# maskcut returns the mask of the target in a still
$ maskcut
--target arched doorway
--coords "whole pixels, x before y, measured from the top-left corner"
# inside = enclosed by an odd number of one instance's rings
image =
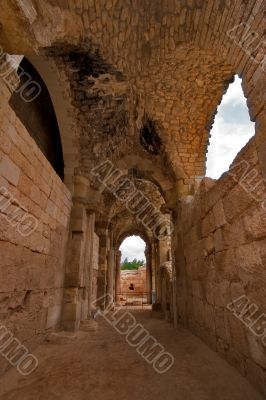
[[[136,308],[141,307],[151,307],[151,287],[152,283],[151,278],[151,266],[149,254],[149,244],[139,236],[133,235],[131,236],[127,236],[122,242],[119,248],[120,261],[117,265],[116,278],[116,304],[120,306],[132,307]]]

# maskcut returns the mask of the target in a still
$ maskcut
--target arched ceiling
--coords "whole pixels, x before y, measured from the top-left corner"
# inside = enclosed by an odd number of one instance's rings
[[[45,50],[50,59],[55,60],[59,68],[67,74],[71,85],[72,103],[77,108],[77,119],[79,130],[79,173],[88,175],[94,165],[104,158],[109,158],[114,162],[130,154],[136,154],[157,164],[163,162],[165,171],[168,166],[174,171],[177,179],[205,175],[205,156],[209,133],[218,104],[233,75],[232,67],[225,64],[211,53],[187,44],[180,44],[171,58],[165,58],[163,63],[150,66],[149,70],[137,76],[128,76],[108,63],[99,55],[98,50],[92,53],[91,45],[81,48],[58,45]]]
[[[151,239],[147,234],[137,227],[132,227],[132,228],[121,233],[120,235],[115,242],[115,245],[118,250],[119,248],[125,239],[131,236],[138,236],[144,241],[146,245],[146,250],[151,244]]]
[[[156,232],[153,228],[153,224],[149,224],[147,223],[151,218],[147,216],[156,213],[161,213],[161,218],[165,218],[168,227],[168,219],[161,212],[162,205],[165,205],[165,201],[157,186],[148,180],[132,178],[137,191],[138,195],[134,200],[134,204],[137,206],[131,208],[131,202],[123,201],[119,200],[107,190],[103,193],[105,209],[102,215],[103,218],[108,220],[113,232],[115,240],[116,241],[127,232],[137,231],[140,232],[150,240],[156,238]],[[146,208],[143,208],[143,212],[139,212],[142,208],[144,203],[143,198],[147,201]]]
[[[115,162],[133,154],[160,167],[162,174],[167,175],[171,169],[175,175],[173,184],[182,178],[184,184],[192,184],[195,177],[205,175],[205,156],[209,133],[217,107],[229,83],[236,72],[244,75],[244,90],[248,95],[252,119],[265,108],[265,75],[260,67],[264,54],[263,46],[257,46],[251,56],[238,44],[247,25],[257,33],[259,40],[263,41],[265,22],[265,2],[258,0],[143,0],[28,0],[24,2],[13,0],[9,2],[1,0],[1,29],[0,40],[10,53],[41,53],[48,63],[55,63],[60,74],[67,77],[70,88],[68,100],[74,108],[77,133],[75,139],[78,150],[78,164],[75,168],[74,174],[89,175],[91,168],[102,159],[109,158]],[[240,24],[238,42],[230,33]]]

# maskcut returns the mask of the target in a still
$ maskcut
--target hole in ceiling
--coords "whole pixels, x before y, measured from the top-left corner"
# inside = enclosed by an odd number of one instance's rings
[[[140,131],[140,142],[142,146],[145,150],[151,154],[156,155],[160,154],[161,144],[162,146],[161,140],[157,132],[156,127],[154,121],[150,120],[151,119],[146,119],[141,130]]]

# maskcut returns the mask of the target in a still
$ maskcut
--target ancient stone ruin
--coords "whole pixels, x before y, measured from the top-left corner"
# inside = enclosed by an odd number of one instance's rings
[[[266,76],[265,0],[1,0],[0,23],[0,372],[0,399],[125,399],[129,398],[206,399],[261,399],[266,393]],[[251,121],[255,122],[255,134],[238,154],[228,171],[216,180],[206,177],[206,155],[210,133],[219,103],[237,73],[241,78]],[[146,243],[145,289],[151,310],[131,311],[125,318],[116,295],[121,290],[120,267],[121,260],[120,245],[129,235],[139,235]],[[151,361],[141,347],[153,337],[160,343],[160,353]],[[124,339],[138,324],[145,328],[146,337],[129,345]],[[166,369],[159,358],[167,353],[169,362]]]

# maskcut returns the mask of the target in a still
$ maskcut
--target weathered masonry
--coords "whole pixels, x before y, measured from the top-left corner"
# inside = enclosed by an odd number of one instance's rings
[[[92,318],[95,304],[103,308],[110,304],[102,300],[106,294],[115,302],[120,270],[120,245],[125,238],[134,234],[141,236],[146,243],[147,290],[156,294],[150,298],[154,310],[161,310],[175,326],[185,326],[234,367],[262,394],[266,395],[266,102],[265,0],[0,0],[0,320],[24,345],[34,350],[47,333],[55,330],[78,331],[81,321]],[[223,95],[237,73],[241,78],[251,120],[255,122],[255,135],[238,154],[229,171],[216,181],[205,177],[206,152],[212,124]],[[0,357],[0,373],[4,374],[11,365]]]

